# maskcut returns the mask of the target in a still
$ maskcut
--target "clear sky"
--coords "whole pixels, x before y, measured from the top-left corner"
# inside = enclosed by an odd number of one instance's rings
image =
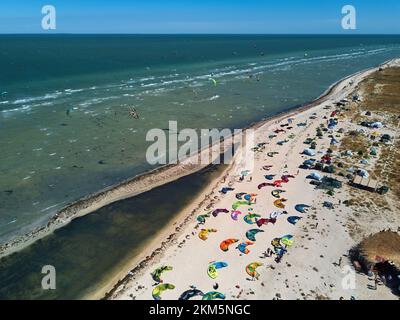
[[[57,11],[57,30],[47,32],[67,33],[267,33],[308,33],[312,34],[327,33],[359,33],[400,34],[400,0],[245,0],[92,0],[0,0],[0,33],[43,33],[41,26],[41,9],[43,5],[54,5]],[[343,5],[353,5],[357,11],[357,31],[346,31],[341,28],[342,9]]]

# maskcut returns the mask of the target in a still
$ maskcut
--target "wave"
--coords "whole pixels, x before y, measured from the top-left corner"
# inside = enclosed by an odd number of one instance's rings
[[[81,107],[88,107],[99,104],[105,101],[119,99],[122,96],[116,90],[122,90],[126,92],[122,97],[131,97],[140,98],[144,96],[158,96],[164,93],[189,87],[202,87],[210,85],[209,78],[211,77],[217,80],[219,84],[223,84],[227,81],[242,79],[249,75],[260,74],[267,71],[284,71],[289,69],[293,66],[322,63],[352,59],[385,53],[400,48],[396,45],[393,46],[373,48],[359,47],[347,49],[347,52],[332,54],[323,54],[312,56],[315,52],[310,52],[310,56],[305,56],[300,54],[277,58],[271,61],[266,61],[264,58],[260,61],[250,61],[238,63],[210,69],[203,73],[189,74],[175,72],[157,76],[153,75],[138,77],[136,78],[132,77],[127,80],[122,80],[118,83],[113,83],[102,86],[93,86],[89,88],[70,88],[60,91],[51,92],[41,96],[36,96],[13,100],[2,101],[0,102],[2,113],[21,111],[28,111],[34,108],[54,105],[58,104],[65,105],[77,105]],[[86,94],[73,99],[72,95],[85,93],[90,92]],[[96,97],[88,99],[88,96],[95,95],[104,95],[104,97]],[[92,90],[96,90],[95,94]]]

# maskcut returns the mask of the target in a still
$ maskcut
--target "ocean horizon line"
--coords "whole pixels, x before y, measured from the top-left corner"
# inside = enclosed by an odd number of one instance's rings
[[[45,36],[68,35],[76,35],[81,36],[90,35],[88,36],[97,35],[112,35],[135,36],[341,36],[345,37],[370,36],[400,36],[400,33],[354,33],[350,34],[346,33],[133,33],[125,32],[117,33],[109,32],[111,33],[95,32],[54,32],[50,32],[30,33],[4,33],[0,32],[0,36],[8,35],[23,36],[29,35],[38,36]]]

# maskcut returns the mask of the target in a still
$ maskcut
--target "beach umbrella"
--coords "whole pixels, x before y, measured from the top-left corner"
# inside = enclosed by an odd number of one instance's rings
[[[400,236],[397,232],[389,231],[382,231],[371,235],[366,238],[356,247],[355,252],[359,255],[362,260],[361,262],[365,264],[367,269],[369,269],[377,263],[390,262],[396,266],[399,271],[400,269],[400,256],[399,252],[400,244]]]

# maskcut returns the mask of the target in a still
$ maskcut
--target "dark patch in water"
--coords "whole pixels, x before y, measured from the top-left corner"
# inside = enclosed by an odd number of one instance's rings
[[[83,217],[76,219],[69,224],[21,251],[6,257],[0,260],[0,299],[77,299],[89,292],[108,279],[112,275],[120,270],[122,264],[129,261],[137,255],[145,243],[173,219],[175,215],[193,200],[210,182],[216,176],[223,170],[223,166],[207,168],[199,172],[147,192],[135,197],[111,204]],[[41,285],[42,277],[41,270],[44,265],[52,265],[56,268],[57,290],[42,290]]]

